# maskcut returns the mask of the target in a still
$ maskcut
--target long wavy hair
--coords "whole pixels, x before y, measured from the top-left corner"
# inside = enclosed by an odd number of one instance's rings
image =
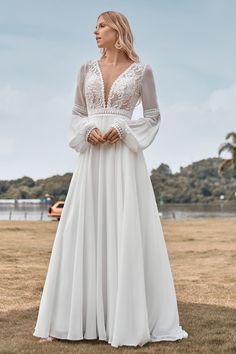
[[[98,19],[102,16],[107,25],[116,30],[118,35],[118,38],[115,44],[115,47],[120,50],[124,51],[126,54],[132,61],[139,62],[139,57],[135,51],[134,52],[133,44],[134,40],[132,32],[129,23],[127,19],[122,13],[115,11],[105,11],[100,14],[97,19]],[[101,58],[105,57],[106,55],[106,48],[101,48]]]

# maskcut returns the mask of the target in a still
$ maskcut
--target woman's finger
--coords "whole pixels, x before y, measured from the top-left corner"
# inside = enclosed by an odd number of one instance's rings
[[[94,133],[95,137],[99,140],[97,141],[103,143],[106,141],[102,136],[101,132],[99,130],[95,130]]]
[[[89,135],[89,139],[88,141],[93,143],[94,144],[100,143],[100,142],[102,143],[106,141],[97,133],[96,129],[93,129]]]
[[[118,137],[111,141],[112,144],[115,143],[121,139]]]
[[[115,138],[119,137],[119,135],[116,129],[114,127],[111,132],[108,136],[107,139],[112,140]]]

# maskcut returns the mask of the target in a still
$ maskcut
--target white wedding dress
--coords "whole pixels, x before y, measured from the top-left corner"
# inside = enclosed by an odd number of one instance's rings
[[[98,60],[90,60],[81,66],[78,74],[75,101],[68,134],[69,146],[78,153],[78,163],[72,177],[61,217],[55,237],[39,309],[37,321],[33,335],[42,338],[54,337],[67,340],[98,339],[106,341],[114,347],[125,345],[132,346],[143,346],[146,342],[173,341],[188,337],[188,333],[179,325],[179,317],[174,284],[162,228],[152,185],[143,154],[143,150],[151,144],[157,134],[161,120],[157,98],[153,73],[149,64],[133,63],[117,77],[111,86],[107,100],[105,99],[103,74]],[[97,126],[103,134],[112,126],[116,128],[121,138],[118,142],[93,145],[87,141],[88,133]],[[132,120],[132,113],[140,96],[142,100],[143,117]]]

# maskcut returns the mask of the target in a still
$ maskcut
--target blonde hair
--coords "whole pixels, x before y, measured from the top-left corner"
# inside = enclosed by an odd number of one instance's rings
[[[133,48],[133,43],[134,41],[132,32],[129,23],[127,19],[122,13],[114,11],[105,11],[98,16],[98,19],[102,16],[107,24],[109,26],[117,31],[118,37],[116,44],[115,42],[115,47],[125,52],[128,57],[133,61],[136,62],[140,62],[139,57]],[[101,58],[105,57],[106,55],[106,48],[101,48]]]

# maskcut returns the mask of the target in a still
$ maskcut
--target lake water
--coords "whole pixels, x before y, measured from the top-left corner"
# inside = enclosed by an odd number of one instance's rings
[[[236,201],[233,203],[229,203],[221,202],[218,204],[205,204],[201,203],[197,204],[165,204],[158,207],[159,212],[162,212],[162,218],[169,218],[184,219],[193,218],[222,217],[236,217]]]
[[[172,218],[177,219],[200,218],[215,217],[236,217],[236,201],[233,203],[220,202],[218,205],[200,204],[168,204],[158,205],[159,214],[162,219],[168,219]],[[37,220],[50,221],[54,219],[47,216],[47,213],[49,206],[48,204],[24,204],[20,205],[8,204],[0,203],[0,220]]]

